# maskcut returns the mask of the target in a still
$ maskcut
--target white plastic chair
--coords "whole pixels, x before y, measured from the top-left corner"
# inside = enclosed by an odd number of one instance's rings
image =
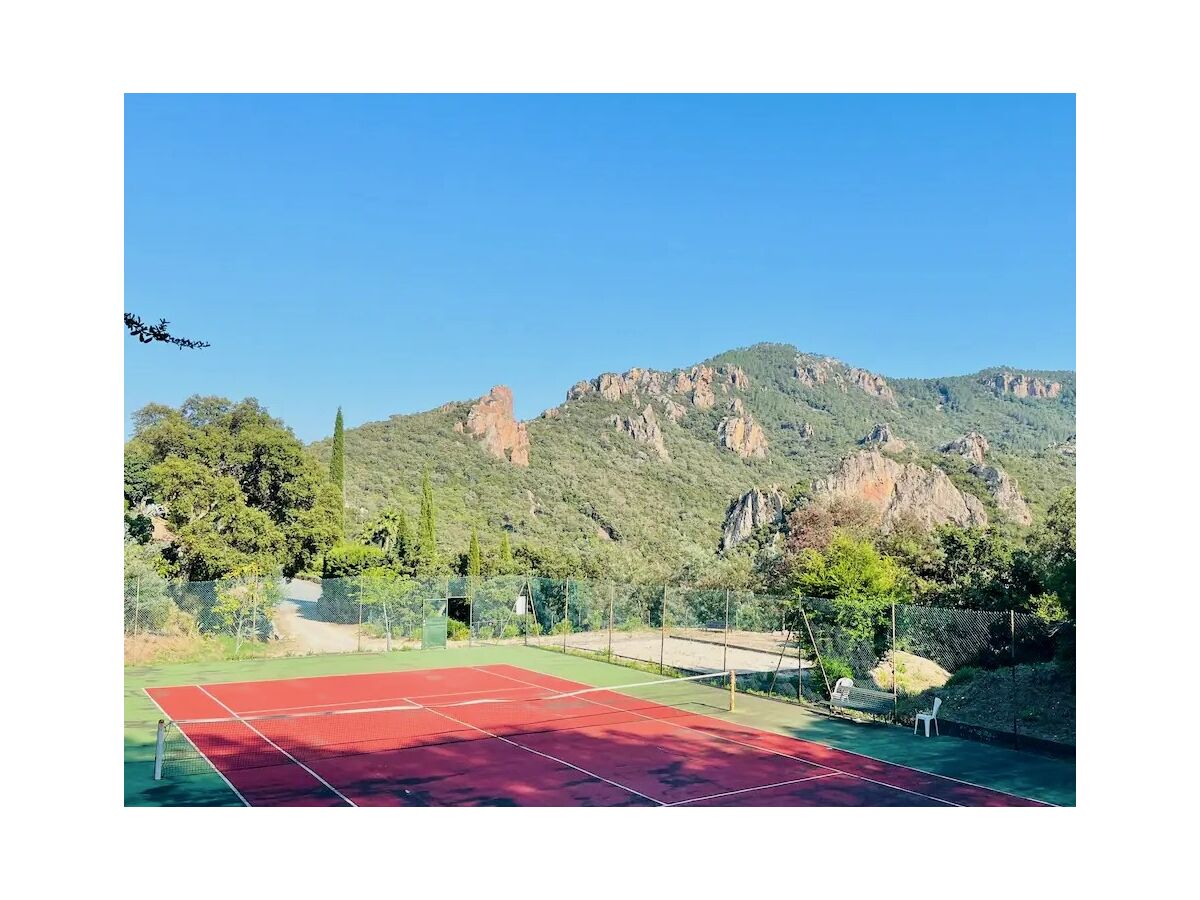
[[[914,734],[917,733],[918,725],[924,721],[925,733],[926,738],[930,736],[930,723],[933,723],[935,734],[941,736],[938,730],[937,719],[938,711],[942,702],[941,697],[935,697],[933,704],[932,711],[926,711],[916,714],[914,722]]]

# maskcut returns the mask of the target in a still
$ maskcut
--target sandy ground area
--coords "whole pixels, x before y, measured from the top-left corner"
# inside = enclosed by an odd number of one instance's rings
[[[668,634],[665,639],[659,632],[613,632],[612,651],[615,656],[655,663],[661,661],[666,666],[697,672],[717,672],[734,669],[740,672],[774,671],[778,664],[780,671],[796,670],[799,666],[794,647],[790,647],[780,662],[780,636],[755,633],[730,632],[728,650],[724,645],[724,635],[720,632],[701,632],[694,635],[688,630],[677,634]],[[608,651],[609,639],[607,631],[570,634],[567,639],[567,647],[600,652]],[[552,644],[563,641],[561,636],[545,636],[538,639],[542,643]],[[803,668],[812,665],[806,660]]]

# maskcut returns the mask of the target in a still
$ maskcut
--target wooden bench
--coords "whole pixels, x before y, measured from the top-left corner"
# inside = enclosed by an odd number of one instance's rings
[[[855,686],[853,680],[847,677],[841,677],[835,684],[829,703],[830,708],[848,708],[878,715],[891,715],[895,709],[893,693]]]

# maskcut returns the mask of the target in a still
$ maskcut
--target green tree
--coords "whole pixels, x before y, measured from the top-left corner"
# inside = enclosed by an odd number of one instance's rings
[[[340,405],[336,412],[331,459],[329,471],[330,480],[336,487],[342,499],[342,503],[339,509],[339,528],[344,532],[345,464],[344,427],[343,414]]]
[[[824,552],[810,548],[802,553],[796,569],[797,595],[826,598],[831,601],[833,619],[831,623],[857,638],[877,638],[886,621],[891,604],[903,600],[904,572],[894,560],[881,555],[871,542],[857,539],[845,534],[836,534]]]
[[[336,539],[339,504],[319,465],[288,429],[251,398],[235,404],[224,398],[192,396],[177,409],[152,403],[134,415],[134,436],[126,445],[126,496],[163,503],[175,540],[164,552],[172,575],[198,580],[216,579],[250,566],[291,575],[309,566]]]
[[[423,473],[421,502],[417,538],[417,566],[419,574],[428,575],[437,571],[438,558],[436,539],[435,509],[432,489],[428,469]]]
[[[502,539],[499,552],[498,574],[505,575],[515,574],[515,564],[507,530],[502,535]]]
[[[385,509],[363,527],[361,540],[382,549],[391,567],[410,574],[415,570],[416,560],[416,539],[409,520],[401,507]]]
[[[478,579],[481,575],[482,570],[481,555],[481,550],[476,529],[472,528],[468,554],[467,575],[474,579]]]

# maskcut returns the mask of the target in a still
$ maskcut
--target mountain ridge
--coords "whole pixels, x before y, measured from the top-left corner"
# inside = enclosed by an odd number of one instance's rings
[[[605,569],[635,568],[666,576],[683,565],[709,560],[719,552],[730,506],[749,491],[784,484],[792,498],[807,496],[815,479],[828,476],[873,430],[884,426],[921,465],[942,468],[974,491],[969,474],[937,449],[971,432],[985,436],[996,466],[1016,477],[1036,519],[1054,491],[1074,482],[1074,456],[1054,451],[1075,435],[1075,372],[988,366],[966,375],[921,379],[889,378],[829,357],[806,353],[789,344],[763,343],[723,352],[694,365],[668,370],[632,368],[623,373],[605,372],[569,387],[558,405],[524,421],[499,421],[493,401],[486,418],[475,412],[497,389],[476,399],[450,401],[433,410],[366,423],[346,431],[347,501],[352,525],[391,505],[415,515],[420,472],[429,469],[442,518],[438,533],[449,547],[464,546],[471,527],[498,540],[504,530],[517,542],[552,545],[596,560]],[[519,465],[511,457],[510,427],[521,429]],[[1021,396],[996,388],[998,375],[1028,392]],[[317,458],[328,460],[329,440],[308,445]],[[486,421],[487,427],[465,428],[467,421]],[[486,428],[497,441],[488,451]]]

